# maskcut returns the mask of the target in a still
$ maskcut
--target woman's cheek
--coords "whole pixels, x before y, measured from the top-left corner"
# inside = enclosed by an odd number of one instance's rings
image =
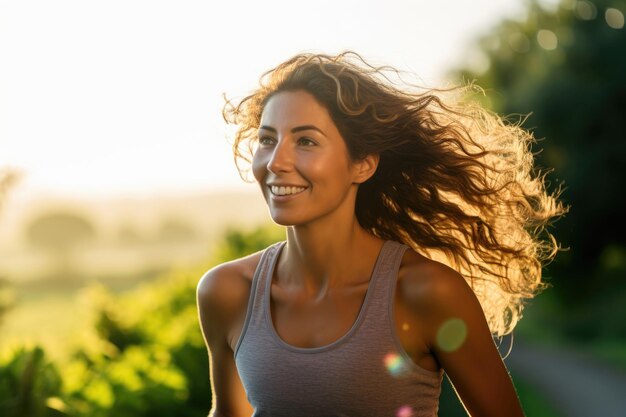
[[[265,168],[267,164],[264,160],[264,157],[261,152],[258,151],[254,153],[252,160],[252,168],[253,174],[257,182],[261,182],[265,175]]]

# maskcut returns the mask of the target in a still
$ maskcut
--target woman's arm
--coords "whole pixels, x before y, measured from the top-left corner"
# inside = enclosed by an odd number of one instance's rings
[[[201,329],[209,352],[210,374],[213,398],[213,406],[208,417],[248,417],[253,413],[253,409],[247,401],[246,394],[237,371],[232,348],[228,342],[228,335],[234,321],[246,308],[250,289],[233,264],[222,264],[208,271],[201,279],[197,287],[197,302]]]
[[[410,302],[419,313],[420,319],[424,324],[424,339],[427,344],[448,376],[465,409],[471,417],[525,417],[510,376],[497,349],[480,304],[471,287],[457,271],[440,263],[434,263],[428,266],[428,271],[409,271],[407,283],[414,286],[413,291],[403,291],[407,294],[414,294]]]

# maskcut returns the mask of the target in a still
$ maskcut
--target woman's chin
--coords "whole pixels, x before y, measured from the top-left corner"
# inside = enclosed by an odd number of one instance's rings
[[[283,226],[294,226],[298,223],[294,220],[292,220],[283,216],[272,216],[272,221],[278,225]]]
[[[287,213],[280,213],[280,210],[270,208],[270,216],[273,222],[281,226],[295,226],[303,224],[303,220],[301,216],[288,215]]]

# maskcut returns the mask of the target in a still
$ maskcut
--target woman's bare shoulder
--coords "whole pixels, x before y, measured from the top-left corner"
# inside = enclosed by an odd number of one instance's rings
[[[409,248],[406,251],[402,260],[398,276],[398,291],[400,295],[408,304],[413,306],[417,309],[421,309],[432,306],[431,302],[435,299],[434,295],[443,291],[455,289],[460,285],[467,285],[463,277],[454,269],[438,261],[429,258],[416,252]]]
[[[424,323],[424,335],[427,345],[431,346],[435,339],[436,334],[441,324],[453,316],[463,318],[464,314],[468,316],[480,310],[480,304],[472,288],[463,276],[453,268],[441,262],[418,255],[416,256],[408,255],[408,259],[401,269],[398,278],[398,295],[401,300],[415,315],[420,322]],[[470,313],[464,313],[464,309],[473,309]],[[466,321],[470,321],[469,317]]]
[[[222,318],[235,317],[241,310],[246,308],[254,273],[262,255],[262,250],[246,256],[216,265],[203,274],[197,285],[197,298],[198,306],[201,310],[210,311],[213,316],[217,315]]]

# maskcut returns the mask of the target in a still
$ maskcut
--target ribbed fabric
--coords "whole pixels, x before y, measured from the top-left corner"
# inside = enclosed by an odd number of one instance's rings
[[[333,343],[317,348],[302,348],[290,345],[283,341],[274,329],[270,314],[270,293],[271,279],[280,252],[287,242],[279,242],[265,249],[254,274],[245,322],[234,352],[236,365],[250,403],[254,408],[253,416],[323,417],[327,416],[428,417],[437,416],[443,371],[435,372],[419,367],[404,350],[396,333],[392,313],[395,287],[399,268],[406,245],[388,239],[384,244],[378,256],[363,303],[356,320],[348,332]]]

